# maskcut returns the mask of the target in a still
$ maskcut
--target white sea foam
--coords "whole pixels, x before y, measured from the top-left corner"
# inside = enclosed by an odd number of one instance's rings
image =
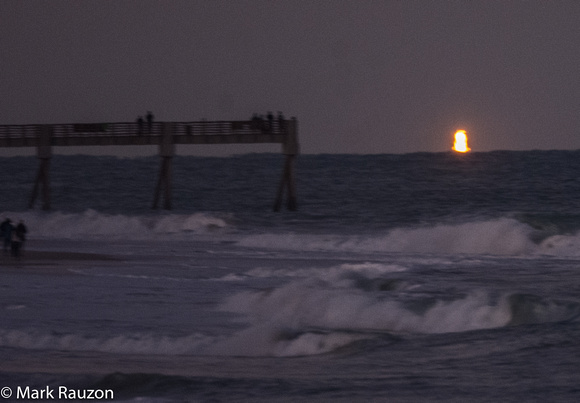
[[[513,325],[574,320],[578,317],[579,305],[573,302],[558,302],[524,294],[515,294],[493,297],[486,292],[477,290],[460,297],[421,300],[420,295],[409,304],[397,299],[396,292],[360,289],[355,282],[349,282],[349,274],[356,273],[358,265],[340,265],[326,271],[334,275],[325,275],[321,272],[310,278],[296,278],[281,287],[264,291],[246,291],[229,296],[219,308],[223,311],[237,313],[247,324],[247,328],[229,335],[206,335],[197,333],[178,337],[142,333],[95,336],[40,331],[0,330],[0,347],[18,348],[34,350],[89,351],[118,354],[157,355],[291,356],[311,355],[329,353],[358,341],[374,338],[378,335],[419,333],[430,334],[461,332],[496,328]],[[389,273],[380,268],[367,271],[362,276],[370,281]],[[361,264],[364,270],[374,265]]]
[[[326,353],[348,345],[354,342],[375,337],[377,333],[389,334],[396,333],[449,333],[501,327],[508,325],[512,317],[508,299],[504,298],[494,304],[485,293],[474,293],[463,298],[450,301],[439,301],[419,313],[396,301],[379,299],[369,295],[341,290],[322,290],[297,281],[284,287],[269,292],[245,292],[232,296],[222,306],[222,310],[235,312],[245,315],[250,322],[247,328],[225,339],[208,346],[207,353],[221,355],[264,355],[285,356],[308,355]]]
[[[312,355],[328,353],[357,341],[370,338],[368,335],[343,332],[338,331],[330,332],[308,331],[298,332],[268,324],[264,324],[250,327],[226,339],[218,341],[207,348],[206,353],[213,355],[242,356],[277,356],[282,357]]]
[[[310,277],[295,278],[281,287],[260,291],[245,291],[228,297],[219,308],[224,311],[237,313],[248,322],[248,328],[209,347],[213,353],[252,355],[288,355],[317,354],[331,351],[359,340],[373,337],[377,334],[430,334],[453,333],[497,328],[514,325],[574,320],[578,317],[579,305],[573,302],[557,302],[530,295],[508,294],[493,296],[484,290],[473,290],[462,296],[431,298],[425,298],[423,293],[413,294],[413,287],[404,287],[405,298],[400,299],[401,294],[397,288],[376,288],[360,287],[364,281],[397,279],[392,276],[404,268],[395,269],[386,265],[364,263],[340,265],[317,271],[312,271]]]
[[[321,251],[391,252],[446,254],[464,253],[473,254],[519,255],[533,252],[536,248],[530,237],[533,231],[531,227],[516,220],[504,218],[495,220],[471,222],[459,224],[441,224],[428,227],[398,228],[390,230],[384,234],[364,235],[318,235],[296,234],[260,234],[245,237],[239,241],[239,245],[251,247]]]
[[[580,256],[580,233],[569,235],[555,235],[547,238],[541,242],[538,248],[538,253],[547,255],[567,257],[573,256],[575,257]]]
[[[319,278],[328,281],[333,279],[339,281],[359,276],[363,276],[370,279],[379,278],[385,274],[405,271],[409,269],[399,264],[392,264],[376,262],[362,262],[358,263],[346,263],[329,267],[312,267],[292,269],[282,269],[266,267],[257,267],[246,272],[242,275],[238,274],[229,274],[214,280],[223,281],[241,281],[253,278]]]
[[[484,292],[473,292],[462,298],[451,300],[440,300],[419,310],[407,307],[401,302],[381,299],[360,293],[345,292],[341,290],[321,290],[296,282],[276,290],[262,293],[248,292],[233,296],[223,305],[222,309],[247,315],[250,325],[247,329],[221,342],[211,346],[212,351],[225,354],[262,355],[304,355],[325,353],[359,340],[371,338],[378,333],[403,334],[415,333],[434,334],[462,332],[497,328],[512,325],[563,321],[578,316],[578,304],[568,304],[545,301],[518,295],[506,295],[494,301]],[[294,335],[288,330],[280,329],[294,329]]]
[[[309,251],[373,252],[399,252],[403,253],[446,254],[532,255],[541,254],[560,256],[580,256],[580,234],[554,235],[537,244],[531,240],[535,230],[526,224],[511,218],[502,218],[493,220],[476,221],[454,224],[439,224],[422,227],[399,227],[381,233],[353,234],[338,233],[320,234],[296,233],[264,233],[249,235],[238,234],[234,239],[238,246],[258,249]],[[187,239],[190,235],[207,236],[231,233],[234,228],[227,216],[220,217],[210,213],[143,215],[104,214],[91,209],[81,213],[68,213],[58,212],[44,213],[32,211],[26,212],[3,212],[3,217],[10,217],[13,221],[24,220],[28,227],[30,237],[40,239],[89,239],[157,240],[161,237],[172,239]]]
[[[117,354],[146,355],[221,355],[244,356],[290,356],[319,354],[329,352],[367,336],[337,332],[326,333],[308,332],[294,335],[278,328],[267,326],[249,328],[230,337],[195,334],[179,337],[173,337],[150,334],[139,334],[119,335],[99,338],[76,334],[61,334],[16,330],[0,330],[0,347],[16,348],[32,350],[85,351]]]
[[[0,347],[20,348],[34,350],[90,351],[109,353],[129,354],[165,355],[198,354],[202,348],[216,339],[199,334],[193,334],[181,337],[173,337],[148,334],[141,334],[119,335],[101,338],[75,334],[66,334],[44,333],[36,331],[8,330],[0,330]]]
[[[177,236],[185,234],[206,234],[222,229],[226,229],[230,226],[225,219],[216,217],[206,213],[182,214],[169,214],[150,216],[144,216],[112,215],[98,212],[93,210],[88,210],[82,213],[71,213],[53,212],[49,213],[27,212],[21,213],[5,212],[2,216],[11,217],[13,221],[23,219],[28,227],[30,236],[36,238],[92,239],[97,238],[131,239],[142,240],[153,239],[162,236]]]
[[[474,292],[461,298],[427,301],[406,305],[388,291],[359,286],[365,281],[387,280],[397,273],[405,271],[405,267],[366,262],[358,264],[344,264],[310,271],[310,277],[296,277],[287,284],[278,288],[261,291],[246,291],[231,296],[224,301],[219,309],[239,314],[248,321],[248,328],[209,347],[213,354],[268,355],[284,356],[318,354],[332,351],[360,340],[374,337],[378,333],[444,333],[486,329],[506,326],[513,319],[509,298],[492,299],[486,292]]]
[[[224,303],[222,309],[247,315],[250,321],[256,326],[261,326],[265,323],[270,323],[271,327],[299,329],[304,328],[314,328],[334,330],[400,332],[407,333],[447,333],[500,327],[507,325],[512,318],[509,303],[504,299],[493,303],[485,293],[474,293],[457,300],[440,300],[417,311],[396,300],[382,299],[367,293],[334,289],[317,289],[301,283],[293,283],[272,291],[259,293],[251,292],[237,294]]]
[[[9,310],[20,310],[25,309],[28,307],[25,305],[20,304],[18,305],[7,305],[3,307],[4,309]]]

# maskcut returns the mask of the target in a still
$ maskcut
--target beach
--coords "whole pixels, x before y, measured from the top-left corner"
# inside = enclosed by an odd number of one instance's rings
[[[62,175],[72,175],[66,164],[54,166],[55,199],[72,206],[52,213],[6,209],[2,215],[24,220],[30,231],[20,260],[1,256],[0,343],[2,384],[14,391],[19,387],[113,390],[115,401],[166,402],[229,401],[378,401],[401,402],[575,401],[579,395],[577,341],[580,334],[579,218],[580,190],[575,166],[580,160],[575,153],[479,153],[461,159],[437,154],[394,156],[303,156],[297,166],[299,211],[273,213],[264,180],[276,181],[278,156],[256,155],[227,159],[177,159],[180,172],[196,172],[201,176],[176,181],[176,205],[189,200],[193,206],[160,213],[134,205],[138,189],[147,190],[146,180],[102,198],[100,177],[89,178],[73,199],[65,190],[69,182]],[[119,173],[131,172],[134,162],[97,157],[86,161],[97,172],[102,163]],[[201,172],[226,172],[219,182],[204,180]],[[255,183],[240,173],[246,165],[257,171]],[[349,176],[336,180],[340,167],[348,167]],[[568,165],[554,176],[553,166]],[[416,166],[433,175],[417,175]],[[124,174],[115,180],[138,177]]]

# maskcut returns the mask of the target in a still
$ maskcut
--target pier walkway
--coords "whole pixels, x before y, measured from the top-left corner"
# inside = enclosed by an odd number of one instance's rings
[[[175,146],[179,144],[226,144],[279,143],[286,158],[281,180],[273,210],[279,211],[285,188],[289,196],[287,206],[289,210],[296,210],[296,200],[293,167],[293,159],[299,152],[297,120],[294,118],[289,120],[267,120],[259,119],[247,121],[209,121],[185,122],[152,122],[150,126],[147,122],[72,124],[29,125],[0,125],[0,147],[36,147],[40,165],[28,207],[32,208],[41,189],[42,207],[46,210],[50,209],[49,163],[52,156],[52,146],[124,146],[157,145],[162,160],[152,208],[157,208],[162,193],[164,197],[164,209],[171,209],[171,160],[175,153]]]
[[[55,146],[140,145],[151,145],[160,144],[162,138],[166,133],[166,126],[170,126],[173,144],[220,144],[243,143],[285,143],[291,136],[290,130],[294,120],[273,121],[271,126],[267,120],[258,121],[208,121],[186,122],[153,122],[150,129],[147,124],[129,123],[69,124],[37,125],[0,125],[0,147],[39,147],[44,129],[50,129],[50,145]]]

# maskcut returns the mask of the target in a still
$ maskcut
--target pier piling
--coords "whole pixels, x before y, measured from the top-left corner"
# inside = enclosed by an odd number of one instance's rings
[[[51,202],[50,199],[50,188],[49,175],[50,161],[52,156],[51,139],[53,131],[52,126],[45,125],[40,126],[39,141],[37,145],[37,157],[39,161],[39,168],[29,202],[29,209],[33,208],[41,188],[42,209],[46,211],[50,209]]]
[[[172,161],[175,151],[175,147],[173,140],[172,124],[168,122],[163,122],[163,132],[162,139],[159,145],[159,154],[162,159],[154,198],[153,209],[157,209],[159,204],[159,199],[163,189],[164,199],[164,209],[171,210],[172,206],[171,193],[171,181]]]
[[[282,145],[282,153],[286,156],[284,164],[283,172],[278,189],[276,198],[273,210],[276,212],[280,211],[283,201],[284,189],[287,188],[287,209],[290,211],[296,211],[297,207],[296,186],[294,176],[294,162],[295,158],[299,153],[298,130],[298,126],[296,118],[292,118],[291,120],[285,121],[284,128],[286,136],[283,144]]]

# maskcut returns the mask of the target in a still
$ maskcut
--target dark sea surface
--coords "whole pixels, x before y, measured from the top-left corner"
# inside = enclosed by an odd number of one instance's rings
[[[58,401],[58,389],[113,391],[115,401],[148,402],[262,401],[499,402],[577,402],[580,395],[580,151],[499,151],[467,154],[423,153],[400,155],[302,155],[295,162],[299,211],[271,211],[285,160],[278,154],[252,154],[226,158],[180,157],[173,158],[173,211],[151,210],[160,162],[158,157],[127,159],[87,156],[53,156],[51,166],[52,211],[26,210],[38,164],[35,157],[0,158],[0,215],[25,222],[30,230],[21,261],[2,256],[0,291],[0,388],[16,401],[18,390],[54,390]],[[32,260],[33,253],[102,254],[114,259]]]

